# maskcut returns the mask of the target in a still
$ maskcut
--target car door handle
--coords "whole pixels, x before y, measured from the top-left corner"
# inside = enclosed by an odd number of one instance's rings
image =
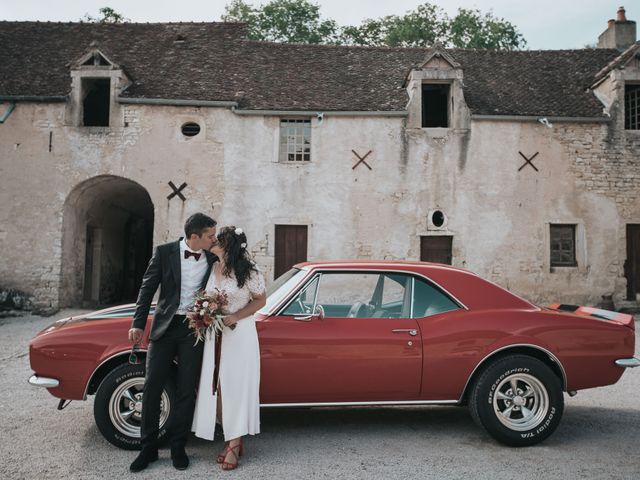
[[[394,329],[393,328],[392,333],[409,333],[409,335],[414,336],[418,335],[417,334],[417,330],[415,329]]]

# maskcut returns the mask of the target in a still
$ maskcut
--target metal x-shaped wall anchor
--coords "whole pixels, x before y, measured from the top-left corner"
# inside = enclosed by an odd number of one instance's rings
[[[537,156],[539,152],[537,152],[534,154],[529,158],[526,157],[523,153],[519,151],[518,153],[525,159],[525,163],[517,170],[520,171],[528,164],[537,172],[539,171],[536,167],[532,162],[533,159]]]
[[[168,185],[172,188],[173,192],[167,196],[167,199],[170,200],[175,196],[178,196],[183,202],[187,199],[186,198],[181,192],[187,185],[187,183],[183,182],[180,187],[176,187],[174,183],[170,181],[169,180]]]
[[[371,166],[365,161],[366,157],[373,152],[370,149],[365,155],[361,157],[355,150],[351,150],[352,152],[359,160],[352,168],[352,170],[356,168],[360,163],[363,163],[370,170],[372,170]]]

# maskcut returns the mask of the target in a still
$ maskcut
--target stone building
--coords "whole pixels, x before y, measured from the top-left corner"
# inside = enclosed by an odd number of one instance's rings
[[[226,23],[109,24],[0,22],[0,240],[0,287],[26,291],[41,312],[71,305],[103,305],[133,300],[154,244],[180,237],[184,218],[196,211],[209,212],[222,223],[244,227],[252,254],[271,280],[297,261],[323,259],[398,259],[439,261],[467,268],[535,302],[556,301],[596,304],[607,294],[617,302],[635,300],[640,288],[640,49],[634,24],[620,10],[594,49],[541,51],[492,51],[433,48],[379,48],[265,43],[246,40],[243,25]]]

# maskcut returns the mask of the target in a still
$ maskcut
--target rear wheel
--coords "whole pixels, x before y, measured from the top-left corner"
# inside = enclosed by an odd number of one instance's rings
[[[140,434],[142,403],[145,369],[144,365],[127,365],[119,366],[106,376],[97,390],[94,403],[94,415],[95,421],[100,431],[107,441],[120,448],[128,450],[136,450],[141,448],[141,438]],[[161,398],[160,424],[159,441],[165,436],[167,427],[171,414],[171,406],[174,395],[173,383],[168,381]]]
[[[512,446],[529,446],[541,442],[553,433],[559,424],[563,413],[564,401],[560,380],[552,370],[540,360],[523,355],[511,355],[499,359],[488,365],[478,378],[472,390],[469,405],[472,417],[481,426],[493,437],[502,443]]]

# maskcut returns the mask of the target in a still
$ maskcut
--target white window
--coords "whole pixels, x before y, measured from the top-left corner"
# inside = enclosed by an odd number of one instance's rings
[[[310,119],[281,119],[280,124],[280,143],[279,160],[282,162],[309,162],[311,158],[311,123]]]

